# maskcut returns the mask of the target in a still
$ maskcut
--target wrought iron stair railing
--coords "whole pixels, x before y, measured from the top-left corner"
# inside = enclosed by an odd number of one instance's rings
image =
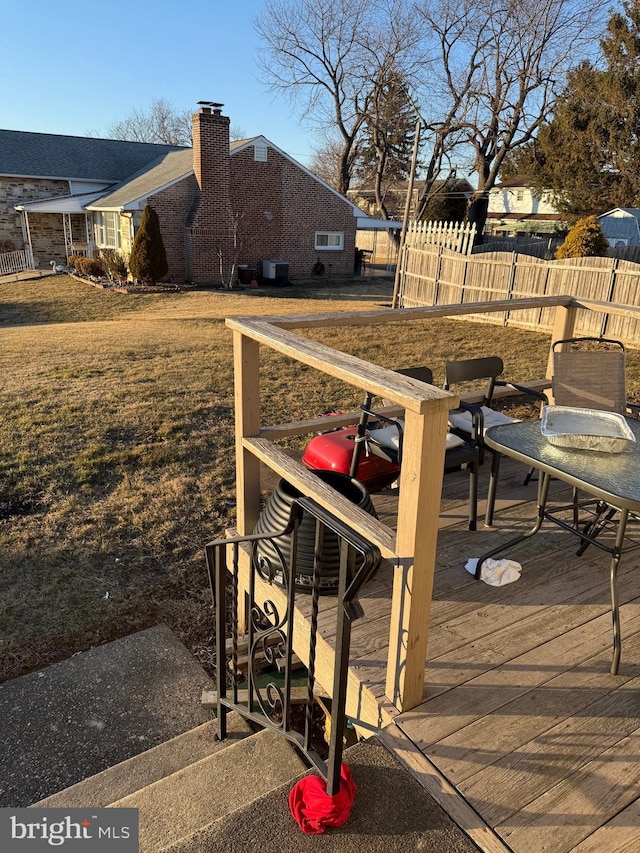
[[[352,623],[364,614],[356,597],[362,586],[376,570],[380,560],[379,550],[310,498],[301,496],[293,503],[288,524],[284,530],[220,539],[206,544],[205,553],[216,618],[215,632],[217,707],[220,740],[226,738],[228,712],[235,711],[260,726],[278,731],[297,746],[325,780],[327,793],[334,796],[339,790],[343,748],[348,667]],[[312,745],[312,734],[322,549],[326,529],[338,536],[340,549],[333,678],[331,729],[328,756],[325,761]],[[291,703],[294,613],[297,594],[310,601],[308,662],[306,683],[307,695],[304,705],[304,726],[293,727]],[[310,594],[298,592],[295,585],[299,526],[304,513],[315,519],[315,531],[312,590]],[[256,600],[256,577],[273,585],[276,573],[273,566],[259,554],[259,543],[269,539],[278,552],[282,566],[278,566],[278,583],[286,594],[286,607],[269,597],[260,596],[260,606]],[[237,674],[239,651],[239,623],[243,623],[246,612],[248,646],[247,689],[240,702]],[[258,686],[257,660],[259,656],[274,666],[279,661],[283,674]],[[250,555],[248,590],[240,592],[239,578],[241,548]],[[231,677],[227,666],[227,637],[230,633]]]

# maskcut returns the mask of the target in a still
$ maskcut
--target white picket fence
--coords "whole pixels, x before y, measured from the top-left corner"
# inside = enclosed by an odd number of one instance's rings
[[[434,221],[425,222],[415,221],[408,223],[405,239],[405,246],[418,247],[429,245],[441,246],[466,255],[471,253],[476,230],[475,224]]]
[[[0,275],[5,275],[18,272],[27,269],[34,269],[33,259],[29,250],[19,250],[0,254]]]

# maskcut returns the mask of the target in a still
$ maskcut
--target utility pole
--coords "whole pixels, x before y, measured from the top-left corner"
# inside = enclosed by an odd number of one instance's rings
[[[420,135],[421,123],[419,119],[416,125],[413,152],[408,185],[406,201],[397,258],[392,305],[392,309],[398,308],[399,288],[401,264],[404,248],[409,215],[413,193]]]

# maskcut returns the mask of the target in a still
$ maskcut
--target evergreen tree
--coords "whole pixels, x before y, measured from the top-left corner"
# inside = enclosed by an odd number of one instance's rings
[[[168,271],[168,264],[157,213],[153,208],[147,205],[143,211],[139,228],[135,236],[129,261],[129,269],[134,279],[147,284],[157,282],[164,278]]]
[[[552,121],[540,129],[532,158],[531,166],[537,187],[552,189],[560,211],[570,214],[600,212],[617,206],[640,207],[640,0],[630,0],[623,4],[623,11],[612,12],[607,25],[607,33],[601,41],[603,68],[585,61],[569,73],[567,87],[555,105]]]
[[[468,202],[466,195],[459,187],[459,182],[453,174],[437,188],[432,194],[421,212],[421,221],[463,222],[467,214]]]
[[[385,70],[372,95],[359,148],[357,175],[360,186],[374,186],[376,205],[383,219],[389,219],[390,215],[385,200],[390,186],[408,178],[410,171],[417,119],[407,88],[398,72]]]
[[[595,214],[581,219],[571,228],[563,244],[558,247],[555,255],[557,259],[572,258],[591,256],[606,256],[608,248],[608,242],[604,236]]]

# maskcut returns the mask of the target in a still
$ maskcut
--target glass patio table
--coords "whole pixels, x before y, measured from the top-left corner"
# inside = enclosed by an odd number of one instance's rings
[[[617,577],[629,514],[640,513],[640,420],[625,418],[636,438],[620,453],[600,452],[555,446],[542,434],[539,421],[527,421],[495,426],[488,429],[484,436],[487,446],[497,454],[511,457],[540,472],[538,491],[536,520],[532,528],[483,554],[478,560],[474,577],[480,578],[483,561],[529,538],[539,531],[544,521],[548,520],[573,533],[583,541],[579,553],[590,543],[611,555],[610,572],[611,607],[613,628],[613,655],[610,672],[615,675],[618,671],[621,651],[621,640]],[[576,490],[570,504],[550,510],[546,507],[551,478],[559,479],[590,496],[588,501],[578,499]],[[616,515],[614,544],[608,544],[597,537],[605,523],[610,524]],[[579,509],[595,502],[600,504],[591,522],[580,522],[578,516]],[[559,517],[557,513],[569,510],[573,513],[571,522]],[[492,474],[494,487],[498,469],[497,463]]]

